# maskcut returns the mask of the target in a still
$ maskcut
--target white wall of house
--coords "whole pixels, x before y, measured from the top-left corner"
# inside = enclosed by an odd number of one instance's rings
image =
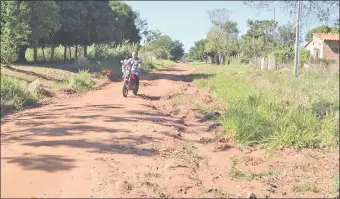
[[[313,36],[313,40],[306,46],[305,47],[309,52],[310,50],[311,55],[315,58],[323,58],[324,56],[324,48],[323,44],[324,46],[324,41],[321,39],[315,36]]]
[[[313,43],[313,51],[311,51],[314,57],[316,57],[316,53],[315,50],[318,49],[319,49],[319,54],[318,58],[322,58],[324,57],[323,54],[323,49],[324,49],[323,47],[324,41],[321,39],[315,36],[313,36],[313,39],[311,43]]]

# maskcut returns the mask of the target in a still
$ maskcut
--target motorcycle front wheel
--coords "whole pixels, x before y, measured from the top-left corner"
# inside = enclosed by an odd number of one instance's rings
[[[124,97],[127,97],[128,93],[128,87],[124,82],[122,92]]]
[[[133,94],[136,95],[138,94],[139,86],[139,78],[137,77],[135,84],[135,86],[133,90]]]

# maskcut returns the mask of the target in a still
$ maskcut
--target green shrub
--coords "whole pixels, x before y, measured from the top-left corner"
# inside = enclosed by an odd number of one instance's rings
[[[23,88],[22,87],[19,80],[12,78],[9,77],[3,74],[1,74],[1,110],[2,112],[6,110],[7,109],[15,109],[17,110],[21,108],[25,105],[30,105],[36,102],[37,100],[37,94],[29,91]]]
[[[155,68],[155,67],[154,63],[150,60],[144,60],[141,65],[141,68],[147,71],[150,70],[156,69]]]
[[[71,87],[78,91],[86,91],[91,89],[96,85],[96,81],[92,78],[91,78],[89,73],[88,72],[88,71],[83,70],[79,72],[71,79],[70,83]]]

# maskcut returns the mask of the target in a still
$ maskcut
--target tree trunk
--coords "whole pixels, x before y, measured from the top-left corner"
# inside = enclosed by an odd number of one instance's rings
[[[78,47],[76,43],[75,48],[75,58],[78,59]]]
[[[69,46],[69,59],[71,60],[72,59],[71,52],[71,46]]]
[[[29,46],[25,46],[21,45],[23,46],[19,46],[18,53],[18,62],[23,63],[27,62],[26,57],[25,59],[25,54],[28,47]]]
[[[215,60],[215,55],[209,55],[209,56],[213,65],[214,64],[216,63]]]
[[[38,62],[37,61],[37,52],[38,54],[37,50],[38,52],[37,44],[34,44],[34,50],[33,48],[34,52],[34,63]]]
[[[67,53],[67,47],[65,43],[64,46],[64,65],[66,62],[67,55],[66,57]]]
[[[54,57],[54,50],[55,46],[54,48],[54,43],[52,40],[51,49],[51,59],[50,60],[52,64]]]
[[[218,53],[216,53],[214,59],[215,57],[215,64],[219,65],[220,64],[219,60],[219,56]]]
[[[44,62],[46,62],[44,50],[44,47],[42,47],[42,50]]]
[[[87,57],[87,45],[85,45],[84,48],[84,57]]]

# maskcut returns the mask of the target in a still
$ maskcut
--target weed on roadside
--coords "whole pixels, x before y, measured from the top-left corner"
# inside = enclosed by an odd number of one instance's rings
[[[196,147],[190,142],[185,142],[182,146],[174,150],[171,150],[170,152],[173,157],[181,161],[183,161],[184,162],[180,164],[180,166],[184,166],[186,167],[193,166],[193,168],[195,168],[199,167],[200,163],[204,158],[205,157],[200,156],[197,151],[197,147]]]
[[[293,185],[292,190],[294,192],[311,192],[316,193],[320,192],[320,189],[315,185],[317,184],[311,183],[305,183],[303,184]]]
[[[91,89],[96,85],[96,81],[92,78],[91,78],[89,73],[87,72],[89,71],[81,71],[75,75],[71,80],[70,83],[71,87],[78,91],[86,91]]]
[[[29,105],[34,104],[37,100],[38,98],[37,93],[32,92],[22,87],[19,80],[14,78],[9,77],[3,74],[1,74],[1,112],[2,112],[7,109],[13,109],[17,110],[21,109],[24,105]]]
[[[145,177],[154,178],[152,177],[156,178],[159,178],[161,175],[157,173],[153,173],[149,172],[150,173],[145,173]]]
[[[143,186],[145,186],[151,189],[152,189],[152,191],[156,193],[159,189],[159,185],[154,183],[152,183],[148,181],[145,181],[140,184]]]
[[[239,161],[235,158],[232,158],[232,166],[228,173],[228,176],[233,180],[261,180],[265,177],[278,174],[280,172],[272,170],[256,173],[258,172],[247,171],[249,172],[244,172],[237,168],[238,162]]]
[[[203,104],[199,103],[195,103],[196,110],[200,113],[202,114],[212,112],[214,111],[213,108],[210,107],[210,106]]]
[[[175,96],[171,98],[171,104],[175,106],[176,106],[180,105],[183,99],[182,98],[180,94],[176,95]]]
[[[298,161],[300,162],[295,162],[293,166],[294,169],[299,169],[303,171],[304,172],[312,172],[312,173],[316,171],[316,167],[310,162],[304,162]]]
[[[161,198],[165,198],[166,196],[166,195],[164,191],[160,191],[159,194],[160,199]]]

